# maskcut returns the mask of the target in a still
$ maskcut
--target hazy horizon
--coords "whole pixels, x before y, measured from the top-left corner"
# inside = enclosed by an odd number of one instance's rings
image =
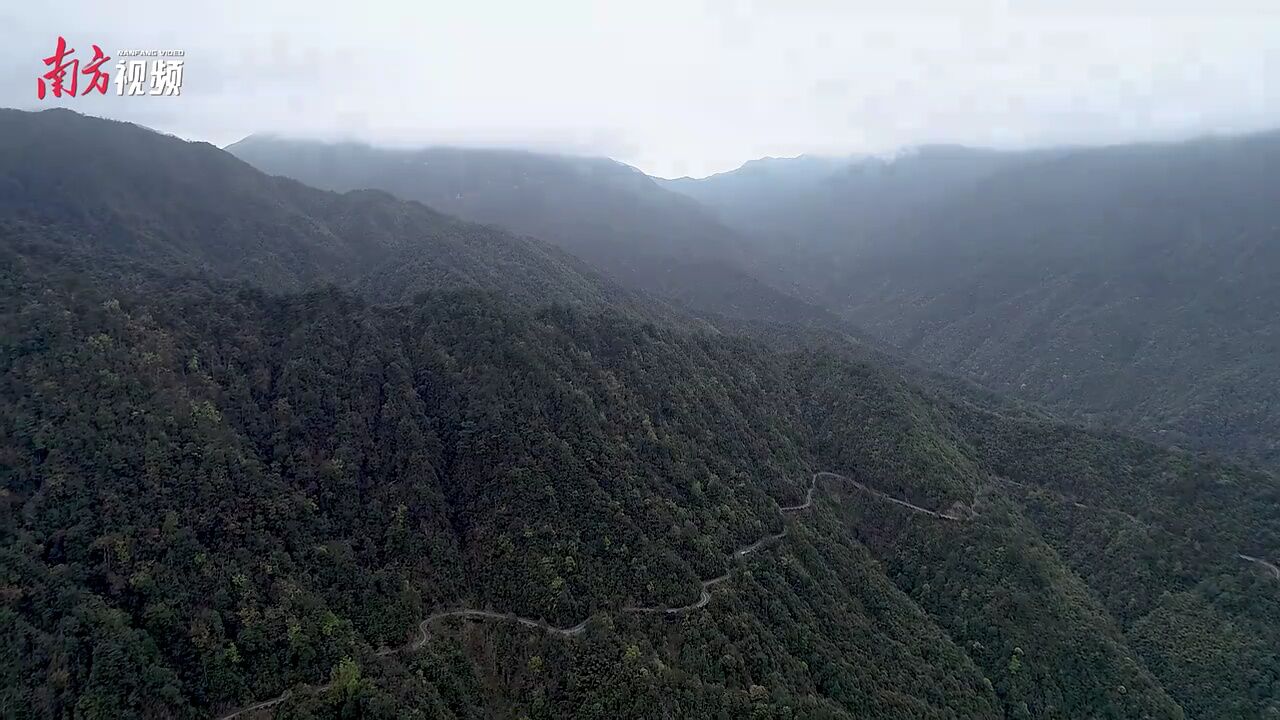
[[[646,172],[648,176],[661,180],[692,179],[696,180],[733,172],[755,162],[797,160],[803,158],[834,162],[876,159],[888,161],[930,148],[951,147],[977,151],[1010,152],[1064,149],[1085,149],[1142,144],[1168,144],[1214,138],[1239,137],[1280,132],[1280,122],[1273,125],[1226,132],[1197,132],[1164,138],[1137,138],[1112,142],[1082,143],[1063,143],[1004,148],[988,145],[941,142],[928,142],[900,147],[881,152],[834,154],[809,153],[781,156],[768,155],[748,158],[726,169],[699,175],[667,176]],[[523,153],[591,159],[606,159],[630,165],[623,160],[606,156],[517,145],[501,145],[423,142],[419,143],[382,143],[356,137],[329,138],[292,136],[277,132],[257,132],[218,146],[225,151],[240,142],[255,138],[286,142],[313,142],[328,145],[355,145],[379,150],[404,151],[439,149],[461,149],[483,151]]]
[[[145,0],[124,13],[111,6],[84,2],[2,9],[0,19],[14,31],[0,73],[0,104],[29,110],[58,105],[224,146],[256,132],[320,140],[357,140],[375,145],[493,147],[610,157],[658,177],[707,176],[761,157],[877,155],[928,144],[955,144],[1003,149],[1177,139],[1208,134],[1233,134],[1280,126],[1280,91],[1273,80],[1280,65],[1280,11],[1261,2],[1232,2],[1201,10],[1193,3],[1134,3],[1121,12],[1096,2],[1061,9],[1036,1],[1011,9],[995,2],[919,3],[889,13],[866,4],[680,3],[622,7],[570,1],[533,9],[513,2],[455,6],[385,2],[317,11],[300,3],[229,3],[215,14]],[[35,84],[60,34],[85,62],[95,42],[113,57],[122,49],[177,49],[185,52],[185,81],[181,97],[91,96],[36,100]]]
[[[703,179],[716,175],[731,173],[755,162],[790,160],[809,158],[828,161],[852,161],[875,158],[887,161],[932,147],[954,147],[980,151],[1011,152],[1069,148],[1084,149],[1133,144],[1154,144],[1173,143],[1218,137],[1238,137],[1280,131],[1280,122],[1262,127],[1220,132],[1196,132],[1164,138],[1140,137],[1112,142],[1037,144],[1013,147],[947,142],[927,142],[899,147],[879,152],[847,153],[843,154],[801,153],[794,155],[768,155],[747,158],[728,168],[697,175],[664,175],[648,172],[621,159],[589,152],[552,148],[540,148],[534,145],[469,143],[419,142],[383,142],[352,136],[336,137],[296,136],[276,131],[254,132],[222,144],[202,137],[188,137],[136,121],[80,111],[76,108],[63,106],[55,109],[67,109],[88,116],[132,122],[153,131],[173,135],[192,142],[207,142],[225,151],[236,144],[254,137],[287,142],[312,142],[330,145],[358,145],[380,150],[403,151],[424,150],[441,148],[536,154],[542,155],[611,160],[634,167],[649,176],[659,180]],[[56,108],[26,107],[9,109],[37,112]]]

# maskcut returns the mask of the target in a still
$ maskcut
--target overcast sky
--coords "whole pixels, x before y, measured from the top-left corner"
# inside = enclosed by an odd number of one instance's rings
[[[1057,2],[703,2],[696,0],[487,2],[479,0],[327,3],[315,0],[194,2],[49,2],[9,2],[0,7],[0,105],[30,109],[54,105],[36,100],[36,81],[60,34],[84,58],[96,42],[111,56],[124,49],[184,49],[185,73],[181,98],[92,96],[56,101],[83,112],[130,120],[182,136],[224,145],[252,132],[269,131],[302,137],[351,138],[396,145],[451,144],[512,146],[610,156],[659,176],[706,175],[767,155],[882,153],[921,143],[950,142],[1006,147],[1173,138],[1280,126],[1280,1],[1130,2]]]

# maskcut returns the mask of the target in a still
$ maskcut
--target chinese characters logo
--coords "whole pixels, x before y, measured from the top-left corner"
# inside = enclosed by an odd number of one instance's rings
[[[177,96],[181,94],[185,53],[180,50],[124,50],[116,54],[121,58],[115,66],[115,82],[116,94],[122,96]],[[49,92],[56,98],[77,96],[77,92],[83,84],[82,96],[94,91],[106,96],[111,74],[101,68],[110,59],[97,44],[92,45],[93,55],[81,68],[80,57],[75,57],[76,49],[68,47],[65,39],[59,35],[54,53],[42,61],[49,70],[37,78],[37,98],[43,100]]]

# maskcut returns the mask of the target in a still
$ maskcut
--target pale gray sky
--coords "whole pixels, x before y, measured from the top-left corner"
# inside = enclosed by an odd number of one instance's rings
[[[182,98],[91,96],[57,102],[83,112],[129,120],[189,138],[223,145],[255,131],[272,131],[301,137],[354,138],[382,144],[453,144],[514,146],[610,156],[659,176],[704,175],[765,155],[876,153],[933,141],[1008,147],[1065,143],[1101,143],[1280,127],[1280,2],[1075,1],[951,2],[717,2],[694,0],[607,1],[361,0],[354,2],[231,0],[216,3],[71,1],[48,3],[12,2],[0,9],[0,105],[31,109],[55,103],[36,101],[36,80],[60,33],[82,58],[95,42],[113,57],[122,49],[181,49],[187,53]]]

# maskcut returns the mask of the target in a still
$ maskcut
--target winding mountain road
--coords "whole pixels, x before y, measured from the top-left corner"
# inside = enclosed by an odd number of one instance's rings
[[[232,720],[241,715],[248,714],[253,712],[271,707],[282,702],[291,696],[291,690],[285,690],[281,695],[241,708],[220,717],[216,720]],[[328,689],[331,685],[328,684],[311,688],[311,692],[322,692]]]
[[[821,478],[828,478],[842,481],[846,484],[853,486],[866,493],[900,506],[907,508],[915,512],[950,521],[962,521],[964,518],[949,511],[940,512],[924,508],[904,500],[896,498],[869,487],[859,481],[831,472],[823,471],[815,474],[814,479],[814,485]],[[814,488],[810,488],[810,500]]]
[[[426,644],[429,637],[429,627],[437,621],[452,617],[508,621],[563,637],[574,637],[585,631],[589,618],[573,626],[563,627],[552,625],[542,619],[533,619],[512,614],[469,608],[458,608],[435,612],[417,624],[418,637],[404,645],[392,648],[386,647],[379,649],[375,655],[382,657],[417,651]],[[838,480],[871,495],[906,508],[914,512],[949,521],[959,521],[964,519],[949,512],[937,512],[885,494],[850,478],[831,472],[824,471],[813,474],[803,502],[792,506],[779,506],[779,512],[785,516],[798,514],[812,507],[814,495],[820,480]],[[656,606],[636,606],[620,608],[618,612],[640,614],[659,614],[668,616],[686,613],[705,607],[711,600],[711,588],[728,580],[731,574],[727,573],[700,582],[700,597],[693,603],[678,607]],[[238,717],[279,704],[291,697],[291,690],[285,690],[280,695],[245,706],[217,717],[216,720],[233,720]],[[789,531],[784,527],[783,531],[765,536],[733,551],[729,559],[736,561],[785,538]],[[331,684],[307,687],[309,693],[325,692]]]
[[[586,629],[587,619],[573,626],[563,627],[551,625],[544,620],[527,618],[513,614],[465,608],[440,611],[428,616],[418,624],[419,637],[406,645],[394,648],[382,648],[375,654],[380,657],[419,650],[428,640],[428,627],[437,621],[451,617],[457,617],[508,621],[554,634],[568,637],[580,634]]]
[[[553,625],[542,619],[527,618],[515,614],[468,608],[437,611],[423,619],[417,626],[418,637],[403,646],[379,649],[376,654],[381,657],[417,651],[428,642],[430,626],[443,619],[457,617],[511,622],[563,637],[575,637],[586,630],[588,619],[568,627]],[[916,513],[951,522],[960,522],[973,518],[959,515],[952,511],[935,511],[889,495],[843,475],[826,471],[814,473],[802,504],[778,507],[783,516],[798,514],[812,507],[815,492],[822,481],[836,481]],[[728,580],[731,574],[727,573],[700,582],[700,597],[693,603],[682,606],[633,606],[620,608],[617,612],[671,616],[695,611],[709,604],[713,587]],[[234,720],[239,716],[270,708],[288,699],[293,693],[286,689],[280,695],[248,705],[219,716],[216,720]],[[780,532],[767,535],[733,551],[730,557],[731,561],[738,561],[786,537],[789,531],[785,528]],[[1238,553],[1240,559],[1257,564],[1276,580],[1280,580],[1280,568],[1265,559]],[[1136,517],[1123,511],[1089,506],[1067,498],[1073,506],[1089,510],[1119,514],[1136,523],[1140,522]],[[308,693],[325,692],[332,684],[306,687]],[[996,478],[1007,484],[1024,487],[1023,483]]]
[[[1237,556],[1241,559],[1257,564],[1263,568],[1275,579],[1280,581],[1280,567],[1264,559],[1248,555],[1238,553]]]

